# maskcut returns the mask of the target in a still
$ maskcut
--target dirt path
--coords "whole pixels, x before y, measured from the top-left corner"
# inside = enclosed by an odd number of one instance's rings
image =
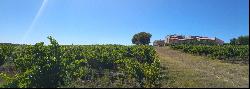
[[[167,72],[167,74],[168,78],[163,87],[249,87],[249,65],[242,65],[238,64],[224,63],[218,60],[214,60],[204,57],[198,56],[194,56],[190,54],[183,53],[179,51],[173,50],[167,47],[157,47],[155,48],[160,58],[160,59],[162,66],[166,68],[165,72]]]

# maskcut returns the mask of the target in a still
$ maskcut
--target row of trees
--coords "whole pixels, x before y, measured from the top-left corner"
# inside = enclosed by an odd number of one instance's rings
[[[231,39],[230,42],[231,45],[249,45],[249,36],[247,35],[245,36],[239,36],[241,37]]]
[[[135,34],[132,39],[132,43],[138,45],[148,45],[150,42],[150,38],[153,36],[149,33],[145,32],[141,32],[136,34]],[[239,36],[241,37],[231,39],[230,42],[231,45],[249,45],[249,37],[248,35],[246,36]],[[195,45],[200,44],[211,45],[215,45],[216,43],[208,41],[193,41],[189,42],[184,42],[180,44],[188,44]]]

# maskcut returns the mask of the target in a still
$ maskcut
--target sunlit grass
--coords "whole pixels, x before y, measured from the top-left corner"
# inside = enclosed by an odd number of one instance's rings
[[[217,87],[221,88],[242,87],[249,87],[249,65],[234,64],[221,62],[222,61],[210,59],[206,57],[196,56],[194,56],[190,54],[183,53],[178,51],[172,50],[166,47],[164,47],[158,48],[160,47],[156,48],[156,49],[159,54],[161,60],[161,64],[167,68],[167,75],[169,79],[166,82],[165,86],[162,87],[175,87],[181,88],[186,87],[184,88],[194,87],[209,88],[209,87],[213,88]]]

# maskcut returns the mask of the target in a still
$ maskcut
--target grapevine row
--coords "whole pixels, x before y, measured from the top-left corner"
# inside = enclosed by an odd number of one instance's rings
[[[56,40],[51,37],[47,37],[50,39],[50,45],[44,45],[43,41],[34,45],[10,46],[0,46],[0,55],[1,61],[9,62],[7,61],[13,62],[18,72],[15,76],[11,76],[5,73],[1,73],[0,76],[1,78],[5,79],[6,83],[1,87],[35,87],[33,88],[40,87],[46,88],[57,87],[78,87],[75,85],[71,85],[73,81],[78,81],[85,82],[92,81],[92,83],[87,84],[83,86],[87,86],[90,84],[96,83],[95,79],[105,76],[105,73],[107,73],[110,79],[109,85],[111,85],[117,81],[122,81],[117,83],[114,87],[124,87],[127,82],[131,84],[127,86],[140,87],[160,87],[160,82],[161,78],[159,61],[155,51],[153,47],[140,45],[141,46],[133,46],[111,45],[90,45],[86,46],[76,45],[59,45]],[[8,60],[7,58],[10,58],[14,60]],[[99,86],[97,84],[95,87]],[[7,50],[11,52],[5,51]]]
[[[235,61],[239,62],[248,63],[249,59],[249,46],[247,45],[226,45],[216,46],[200,45],[171,45],[170,47],[174,49],[180,50],[184,52],[193,54],[198,55],[202,55],[210,57],[216,59],[224,60],[228,61],[237,62]]]

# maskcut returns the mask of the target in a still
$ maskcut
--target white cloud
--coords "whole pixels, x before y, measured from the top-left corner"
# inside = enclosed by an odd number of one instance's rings
[[[36,23],[42,14],[46,6],[47,6],[48,0],[43,0],[42,4],[38,11],[31,24],[28,29],[25,33],[23,37],[22,36],[22,40],[21,43],[25,43],[26,38],[30,35],[29,34],[35,29],[33,29]]]

